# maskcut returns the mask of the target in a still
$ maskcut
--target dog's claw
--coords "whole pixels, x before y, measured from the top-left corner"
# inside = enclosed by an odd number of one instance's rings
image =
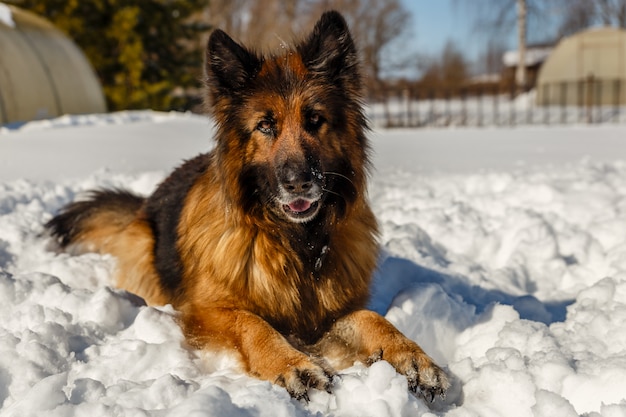
[[[413,383],[410,387],[410,391],[415,395],[423,398],[426,402],[430,403],[434,402],[436,397],[440,397],[440,398],[445,400],[446,392],[443,388],[439,387],[432,387],[420,386],[416,384],[414,386]]]
[[[439,388],[429,388],[431,389],[420,390],[419,393],[424,399],[427,402],[432,403],[436,400],[435,399],[438,395],[442,400],[446,398],[446,393],[443,389]]]
[[[431,390],[426,390],[423,394],[426,401],[430,403],[434,402],[435,395],[434,390],[430,389]]]
[[[405,374],[408,380],[409,390],[417,396],[422,397],[427,403],[433,403],[437,396],[444,399],[446,394],[446,390],[451,386],[446,375],[443,370],[433,363],[426,367],[420,368],[414,360],[413,364]]]
[[[333,385],[332,381],[325,387],[325,391],[329,394],[332,394],[332,389]]]
[[[309,362],[304,364],[299,368],[292,369],[277,378],[276,383],[286,388],[289,393],[294,399],[303,401],[308,403],[310,401],[308,393],[308,389],[315,389],[329,393],[332,393],[333,382],[332,380],[333,374],[331,370]]]

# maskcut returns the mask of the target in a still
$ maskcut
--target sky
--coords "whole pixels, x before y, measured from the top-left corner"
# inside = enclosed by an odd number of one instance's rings
[[[436,54],[442,50],[448,40],[453,40],[469,54],[475,54],[480,50],[477,40],[472,34],[474,27],[474,19],[463,16],[464,8],[455,5],[455,0],[403,0],[404,7],[411,12],[412,18],[410,47],[428,54]]]
[[[476,62],[481,55],[485,53],[487,39],[478,27],[477,20],[479,16],[476,10],[478,4],[477,0],[400,0],[411,15],[411,25],[405,42],[400,47],[404,50],[428,56],[438,57],[448,41],[452,41],[463,53],[470,62]],[[529,15],[527,36],[529,42],[544,42],[552,37],[552,32],[562,11],[556,8],[544,11],[540,20]],[[513,24],[504,42],[504,46],[511,51],[517,49],[516,28]]]
[[[399,54],[396,62],[407,56],[418,56],[418,60],[427,57],[439,57],[447,42],[452,41],[464,54],[467,59],[472,63],[476,62],[485,49],[485,39],[476,31],[475,16],[469,15],[468,10],[459,0],[401,0],[406,10],[410,12],[411,18],[408,30],[403,40],[397,43],[390,55]],[[419,69],[400,71],[397,75],[412,78],[419,75]]]
[[[402,0],[405,7],[411,14],[410,32],[407,36],[408,41],[406,45],[409,50],[429,56],[437,56],[443,49],[447,41],[451,40],[463,51],[470,60],[475,60],[484,50],[484,40],[480,39],[475,27],[475,17],[467,15],[467,9],[454,0]]]

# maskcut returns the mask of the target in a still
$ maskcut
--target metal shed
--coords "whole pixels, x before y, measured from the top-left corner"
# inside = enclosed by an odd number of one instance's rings
[[[542,105],[574,105],[579,106],[612,105],[626,104],[626,30],[608,27],[590,29],[562,39],[540,69],[537,84],[537,104]]]
[[[0,124],[32,120],[70,114],[106,112],[106,103],[101,87],[92,67],[85,56],[76,44],[48,21],[32,13],[0,2]]]

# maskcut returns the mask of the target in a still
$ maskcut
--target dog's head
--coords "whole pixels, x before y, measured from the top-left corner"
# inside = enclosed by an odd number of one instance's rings
[[[217,30],[212,33],[207,47],[206,68],[209,101],[217,128],[217,154],[227,187],[247,210],[268,213],[296,223],[309,222],[325,209],[334,207],[341,215],[364,192],[367,163],[366,123],[361,104],[361,80],[356,49],[345,21],[338,12],[324,13],[308,37],[279,55],[261,56],[236,43],[224,32]]]

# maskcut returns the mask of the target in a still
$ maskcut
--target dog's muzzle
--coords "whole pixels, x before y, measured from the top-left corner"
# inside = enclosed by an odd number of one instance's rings
[[[315,175],[311,170],[303,171],[301,170],[287,169],[282,171],[282,175],[279,179],[279,202],[282,211],[289,220],[300,223],[306,222],[312,220],[318,213],[321,207],[322,189],[320,182],[322,179],[322,175]]]

